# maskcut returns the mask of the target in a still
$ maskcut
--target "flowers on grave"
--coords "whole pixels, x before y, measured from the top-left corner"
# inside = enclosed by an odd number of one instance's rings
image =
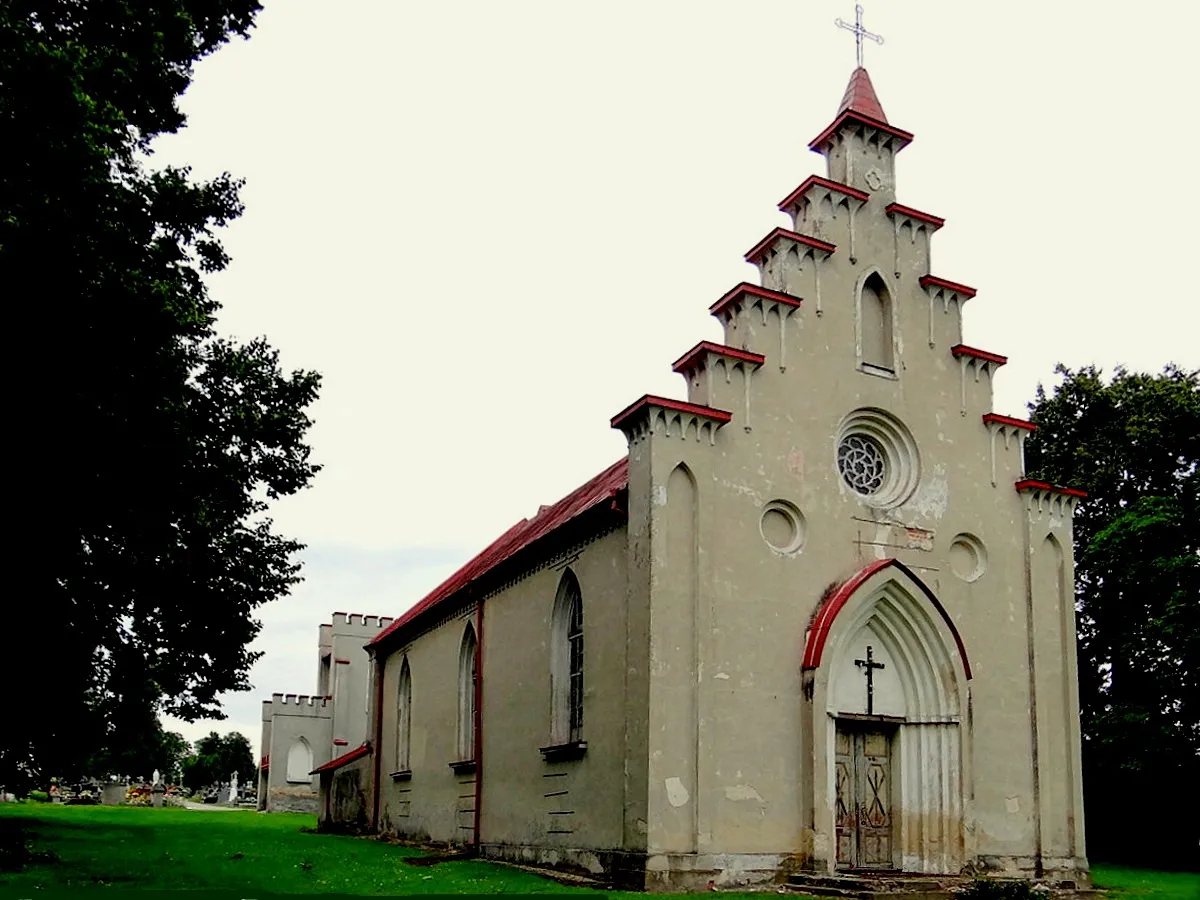
[[[152,805],[152,793],[149,787],[142,785],[131,785],[127,790],[125,794],[125,804],[133,806],[148,806]]]

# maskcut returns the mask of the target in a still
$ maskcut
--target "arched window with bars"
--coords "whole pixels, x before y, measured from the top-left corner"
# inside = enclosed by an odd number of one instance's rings
[[[571,569],[567,569],[560,580],[552,613],[551,692],[552,700],[551,743],[560,745],[582,741],[583,728],[584,642],[582,596],[577,577]]]
[[[396,770],[403,772],[411,769],[411,730],[412,708],[412,687],[410,665],[406,656],[401,665],[397,694],[397,721]]]
[[[478,663],[477,641],[474,626],[467,624],[460,648],[459,669],[458,714],[458,759],[462,761],[473,760],[475,755],[475,728],[477,667]]]

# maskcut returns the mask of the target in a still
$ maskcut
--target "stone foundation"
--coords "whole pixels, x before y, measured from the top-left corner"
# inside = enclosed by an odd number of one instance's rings
[[[794,868],[794,856],[789,854],[648,854],[639,852],[484,843],[479,850],[482,857],[547,868],[593,878],[619,890],[684,892],[722,889],[766,887],[776,883]]]
[[[318,793],[307,787],[297,788],[279,788],[271,789],[268,794],[265,809],[270,812],[295,812],[313,814],[318,813]]]

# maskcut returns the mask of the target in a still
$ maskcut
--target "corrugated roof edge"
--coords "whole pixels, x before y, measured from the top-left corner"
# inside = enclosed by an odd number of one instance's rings
[[[515,524],[491,544],[380,633],[365,646],[372,647],[382,643],[392,634],[428,611],[440,605],[520,551],[562,527],[606,499],[611,498],[628,486],[628,458],[624,457],[553,505],[542,508],[536,516]]]

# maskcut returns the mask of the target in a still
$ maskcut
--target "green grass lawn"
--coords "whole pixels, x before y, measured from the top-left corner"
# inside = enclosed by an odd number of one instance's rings
[[[301,828],[315,826],[315,816],[283,813],[264,815],[245,810],[201,811],[197,810],[0,804],[0,842],[11,842],[18,827],[31,841],[35,859],[18,872],[0,871],[0,889],[116,887],[157,890],[195,889],[279,893],[393,894],[422,893],[539,893],[572,891],[554,882],[522,871],[473,860],[449,862],[423,868],[403,863],[404,858],[420,855],[417,851],[371,840],[303,832]]]
[[[1105,888],[1115,900],[1200,900],[1200,873],[1165,872],[1105,865],[1094,865],[1092,869],[1093,880],[1097,887]]]
[[[0,803],[0,897],[49,888],[52,892],[84,890],[202,890],[265,894],[326,893],[352,895],[494,893],[595,895],[591,889],[564,886],[542,876],[478,860],[450,861],[431,866],[412,866],[403,859],[421,855],[416,850],[367,839],[302,832],[316,823],[313,816],[276,813],[268,816],[245,810],[213,811]],[[1093,872],[1098,883],[1114,889],[1116,900],[1200,900],[1200,876],[1098,866]],[[608,897],[632,900],[656,895],[605,892]],[[722,892],[730,900],[764,896]],[[26,846],[33,856],[23,859]]]

